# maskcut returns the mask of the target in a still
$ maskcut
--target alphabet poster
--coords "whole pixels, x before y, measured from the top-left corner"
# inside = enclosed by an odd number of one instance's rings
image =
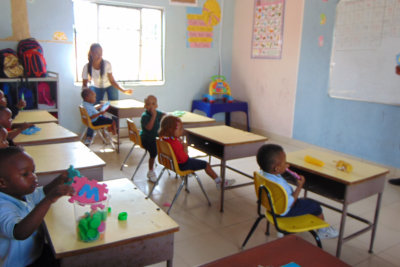
[[[259,58],[280,59],[282,54],[283,36],[284,16],[285,0],[255,0],[254,9],[253,36],[252,34],[252,58]]]

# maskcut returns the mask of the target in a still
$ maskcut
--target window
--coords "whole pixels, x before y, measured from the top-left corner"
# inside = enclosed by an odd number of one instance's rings
[[[113,75],[116,80],[123,83],[136,82],[159,82],[163,81],[163,58],[164,54],[163,39],[163,10],[159,8],[153,8],[111,4],[111,2],[100,2],[74,1],[75,37],[76,82],[82,81],[82,70],[84,66],[88,61],[88,51],[92,43],[100,43],[103,49],[103,58],[111,62]]]

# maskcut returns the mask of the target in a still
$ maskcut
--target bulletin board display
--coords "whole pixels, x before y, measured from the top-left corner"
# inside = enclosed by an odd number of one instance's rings
[[[400,76],[395,73],[395,66],[400,63],[396,57],[400,52],[400,0],[342,0],[337,5],[330,70],[329,94],[331,97],[395,105],[400,105]]]
[[[254,58],[280,59],[282,54],[283,39],[284,19],[285,0],[255,0],[254,7],[253,30],[252,34],[251,57]]]

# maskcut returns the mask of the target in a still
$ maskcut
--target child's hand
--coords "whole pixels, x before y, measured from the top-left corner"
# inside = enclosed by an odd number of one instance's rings
[[[68,172],[65,171],[63,172],[58,176],[54,179],[54,182],[58,185],[60,185],[68,182],[69,180],[68,176]]]
[[[69,185],[65,184],[60,184],[56,186],[55,186],[47,193],[45,198],[49,200],[52,203],[56,202],[61,196],[70,195],[70,196],[73,195],[74,191],[73,187]]]
[[[22,131],[31,127],[32,126],[34,125],[30,123],[25,123],[27,122],[23,123],[22,123],[20,127]]]
[[[299,175],[300,179],[297,180],[297,184],[299,187],[303,187],[303,186],[305,182],[305,177],[303,175]]]
[[[22,99],[21,98],[17,104],[17,108],[20,109],[27,107],[26,106],[26,101]]]

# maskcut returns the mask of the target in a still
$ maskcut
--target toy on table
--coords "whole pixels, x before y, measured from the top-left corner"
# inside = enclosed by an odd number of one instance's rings
[[[77,232],[79,240],[86,242],[91,242],[104,237],[108,209],[106,208],[108,188],[106,184],[101,184],[94,180],[90,180],[86,177],[81,177],[75,176],[71,185],[75,190],[75,194],[69,198],[69,202],[74,203]],[[78,172],[71,166],[70,175],[74,175]]]
[[[305,162],[321,167],[323,167],[325,163],[322,161],[318,159],[308,155],[307,154],[304,158]]]
[[[353,166],[349,163],[342,160],[338,160],[336,164],[336,168],[341,171],[349,173],[353,170]]]
[[[216,98],[215,95],[222,95],[223,100],[229,102],[229,103],[233,102],[233,98],[231,95],[230,87],[228,83],[224,81],[227,79],[224,76],[220,75],[215,75],[211,77],[212,81],[209,86],[209,94],[205,94],[203,95],[203,99],[204,101],[208,101],[211,103],[215,102]]]
[[[183,111],[177,111],[179,110],[172,112],[172,115],[176,117],[181,117],[187,112]]]
[[[28,135],[32,135],[41,130],[42,129],[36,126],[32,126],[22,131],[21,134]]]
[[[70,185],[74,182],[74,177],[82,177],[79,171],[74,168],[71,164],[67,170],[68,181],[64,183]]]
[[[110,106],[110,102],[106,101],[108,102],[103,103],[102,107],[100,108],[100,112],[106,111]]]

